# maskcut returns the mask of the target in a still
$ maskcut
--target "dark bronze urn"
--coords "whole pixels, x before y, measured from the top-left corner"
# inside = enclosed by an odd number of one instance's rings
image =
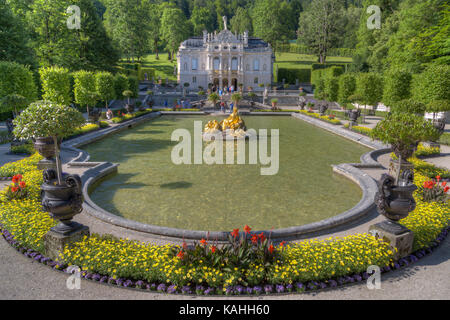
[[[82,225],[71,221],[73,217],[82,211],[83,196],[82,195],[82,183],[80,177],[76,175],[63,174],[63,182],[60,186],[57,181],[57,175],[56,171],[52,169],[47,169],[43,173],[44,182],[41,187],[41,203],[44,211],[49,212],[52,218],[61,222],[58,225],[52,228],[53,231],[63,235],[66,235],[78,229]]]
[[[395,183],[395,179],[391,176],[387,174],[383,174],[379,183],[379,190],[375,198],[375,202],[378,208],[378,212],[387,218],[385,225],[389,226],[392,231],[404,229],[398,222],[398,221],[407,217],[411,211],[415,210],[416,204],[413,194],[417,188],[413,183],[413,170],[405,170],[401,173],[401,177],[396,185]]]

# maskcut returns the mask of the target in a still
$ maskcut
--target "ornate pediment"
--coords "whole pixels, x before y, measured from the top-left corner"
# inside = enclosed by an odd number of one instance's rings
[[[216,40],[217,42],[232,43],[238,43],[240,42],[237,38],[231,31],[227,30],[222,30],[217,36]]]

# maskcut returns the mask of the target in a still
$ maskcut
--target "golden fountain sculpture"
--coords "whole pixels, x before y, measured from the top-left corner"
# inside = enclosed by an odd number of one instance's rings
[[[233,113],[227,118],[220,122],[220,123],[216,120],[209,121],[206,125],[204,129],[204,134],[214,135],[219,134],[217,133],[222,132],[223,136],[230,136],[240,138],[246,137],[246,126],[244,121],[238,114],[238,110],[236,106],[233,109]]]

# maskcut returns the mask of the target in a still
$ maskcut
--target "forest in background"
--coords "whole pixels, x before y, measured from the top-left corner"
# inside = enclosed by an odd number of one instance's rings
[[[295,40],[297,48],[302,48],[317,56],[318,62],[324,63],[331,52],[344,48],[349,50],[354,59],[353,70],[383,72],[392,69],[404,69],[413,73],[420,73],[429,63],[449,64],[450,42],[450,6],[448,0],[216,0],[0,0],[0,60],[13,61],[30,66],[34,69],[49,66],[61,66],[73,71],[80,70],[112,70],[121,58],[138,60],[150,53],[169,52],[168,58],[173,59],[180,43],[188,37],[201,35],[203,30],[213,31],[223,29],[222,16],[228,16],[229,29],[238,33],[248,30],[251,36],[258,37],[270,43],[276,51],[287,51],[289,41]],[[72,15],[65,10],[72,4],[81,8],[81,30],[67,28],[66,20]],[[378,5],[381,9],[381,29],[367,29],[367,21],[371,15],[367,10],[368,5]]]

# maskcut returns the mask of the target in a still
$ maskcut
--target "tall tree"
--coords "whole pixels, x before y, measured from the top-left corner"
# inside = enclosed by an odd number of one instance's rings
[[[249,31],[249,34],[253,34],[252,21],[247,9],[240,7],[238,7],[236,13],[232,19],[230,20],[231,32],[241,34],[246,31]]]
[[[105,13],[105,25],[109,35],[111,36],[114,42],[118,47],[123,55],[134,61],[135,57],[139,59],[150,49],[150,11],[152,10],[151,3],[146,0],[107,0],[107,9]]]
[[[259,37],[268,42],[274,47],[277,41],[282,40],[287,40],[288,31],[284,21],[284,15],[285,13],[282,9],[282,0],[256,0],[256,1],[251,13],[253,25],[254,36]]]
[[[300,14],[298,37],[299,42],[313,49],[317,55],[320,63],[325,63],[330,49],[336,46],[343,27],[343,6],[340,0],[315,0],[307,7],[305,11]]]
[[[0,0],[0,60],[15,61],[22,64],[30,65],[34,64],[34,52],[27,46],[28,35],[21,20],[16,16],[14,14],[5,0]]]
[[[58,65],[72,70],[89,69],[87,70],[109,69],[116,62],[118,57],[105,31],[92,0],[35,0],[31,6],[31,10],[27,16],[30,26],[34,30],[33,37],[33,46],[42,66],[49,66]],[[69,23],[73,17],[74,13],[67,13],[68,7],[73,5],[78,6],[81,14],[80,19],[80,28],[69,28]]]
[[[192,14],[190,20],[193,26],[193,29],[194,35],[201,35],[204,29],[210,32],[213,31],[214,27],[214,22],[210,12],[207,8],[203,7],[198,7],[196,6],[192,12]]]
[[[181,10],[177,8],[166,8],[163,12],[161,19],[161,37],[166,44],[166,49],[170,52],[171,60],[173,60],[174,55],[179,46],[182,41],[186,39],[189,33],[186,18]]]

